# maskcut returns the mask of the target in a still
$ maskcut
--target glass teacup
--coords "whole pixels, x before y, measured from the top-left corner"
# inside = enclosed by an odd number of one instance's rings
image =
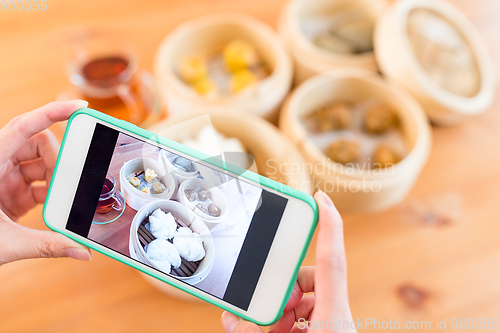
[[[96,210],[97,213],[104,214],[108,213],[113,210],[121,211],[124,206],[124,202],[123,198],[119,193],[116,188],[115,179],[108,173],[104,182],[98,204]]]

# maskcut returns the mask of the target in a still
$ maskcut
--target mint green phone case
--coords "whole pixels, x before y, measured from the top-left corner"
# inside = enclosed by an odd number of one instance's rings
[[[316,226],[318,215],[317,205],[315,201],[311,196],[265,177],[259,175],[249,171],[226,163],[218,158],[212,157],[173,141],[138,127],[125,121],[117,119],[92,109],[86,108],[77,111],[71,116],[68,122],[59,153],[53,176],[54,177],[58,170],[60,159],[66,140],[68,132],[75,117],[80,114],[86,114],[122,129],[158,143],[174,150],[179,151],[192,157],[206,162],[212,165],[234,173],[244,178],[304,201],[310,205],[314,214],[314,220],[301,253],[300,259],[288,284],[286,296],[283,300],[279,310],[274,319],[269,322],[259,322],[245,315],[231,309],[221,304],[216,303],[206,296],[204,292],[198,292],[187,289],[183,283],[175,281],[170,281],[163,277],[161,273],[153,273],[146,270],[138,263],[126,261],[121,257],[124,256],[111,250],[103,250],[99,248],[90,240],[82,240],[75,237],[70,233],[65,230],[55,229],[46,218],[45,204],[43,211],[43,218],[45,223],[49,228],[66,236],[92,249],[121,262],[203,300],[247,320],[263,326],[268,326],[273,324],[280,319],[282,313],[295,284],[300,266],[305,256]],[[52,187],[52,181],[48,190],[46,203],[51,193]]]

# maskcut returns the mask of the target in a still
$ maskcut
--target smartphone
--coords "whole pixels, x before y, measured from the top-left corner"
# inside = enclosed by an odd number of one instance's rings
[[[316,203],[311,196],[254,173],[228,164],[222,159],[211,157],[123,121],[91,109],[80,109],[72,115],[68,123],[44,207],[44,220],[49,228],[140,271],[241,317],[261,325],[270,325],[279,319],[294,286],[300,265],[305,255],[315,228],[318,216]]]

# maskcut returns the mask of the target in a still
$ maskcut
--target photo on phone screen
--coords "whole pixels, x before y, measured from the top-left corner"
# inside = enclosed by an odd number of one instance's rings
[[[97,122],[68,219],[67,229],[207,293],[245,310],[248,308],[288,200],[284,197],[195,161],[171,150],[159,147],[101,124]]]

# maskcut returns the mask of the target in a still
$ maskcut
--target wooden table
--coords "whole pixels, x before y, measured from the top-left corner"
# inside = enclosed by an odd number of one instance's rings
[[[451,318],[500,317],[500,228],[498,214],[500,191],[500,147],[498,142],[500,129],[500,102],[497,98],[493,109],[463,125],[451,128],[433,128],[434,143],[431,157],[414,189],[401,205],[380,214],[344,216],[351,305],[354,318],[373,318],[377,320],[431,320],[434,328],[436,318],[447,318],[449,332]],[[208,304],[183,302],[162,294],[152,287],[133,269],[96,253],[91,264],[65,259],[53,260],[49,259],[21,261],[0,267],[0,332],[221,332],[219,317],[222,311]],[[58,93],[68,86],[64,71],[65,45],[73,39],[76,31],[109,29],[133,44],[138,51],[142,68],[151,69],[155,50],[164,36],[181,22],[209,12],[236,11],[250,14],[274,26],[284,0],[231,1],[227,0],[145,1],[96,1],[72,2],[51,0],[47,12],[0,12],[0,127],[17,115],[53,100]],[[455,4],[473,20],[495,60],[500,57],[500,44],[498,40],[500,7],[497,0],[466,1],[454,0]],[[41,218],[42,207],[36,207],[19,222],[33,228],[46,229]],[[304,262],[308,265],[314,264],[314,246]],[[496,77],[500,76],[498,60],[495,64]]]

